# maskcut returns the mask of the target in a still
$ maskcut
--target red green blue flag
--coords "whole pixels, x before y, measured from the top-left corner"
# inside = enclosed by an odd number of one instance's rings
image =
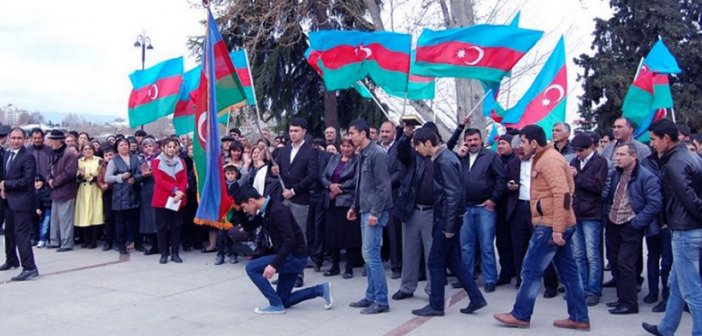
[[[193,131],[195,123],[194,119],[196,106],[196,99],[198,91],[201,72],[201,67],[197,66],[183,74],[183,81],[180,98],[176,105],[173,121],[176,134],[179,135],[186,134]]]
[[[407,88],[407,92],[397,92],[385,90],[389,95],[401,98],[405,98],[411,100],[427,100],[434,99],[435,95],[435,89],[436,83],[435,78],[422,76],[413,74],[413,70],[416,66],[415,57],[417,53],[413,50],[411,56],[410,73],[408,79]]]
[[[493,150],[497,150],[497,145],[499,141],[499,138],[501,135],[499,130],[498,123],[493,123],[492,129],[491,130],[487,138],[487,144],[485,144]]]
[[[503,77],[507,75],[516,63],[532,48],[541,37],[544,32],[522,28],[512,25],[494,25],[482,24],[463,28],[456,28],[439,31],[425,29],[420,36],[417,45],[416,66],[413,70],[413,74],[434,77],[452,77],[476,79],[491,82],[500,82]]]
[[[502,123],[507,127],[522,128],[533,123],[540,126],[546,131],[547,136],[550,140],[550,131],[555,123],[565,121],[566,107],[566,99],[568,92],[564,37],[561,37],[552,53],[528,90],[515,106],[506,112]]]
[[[253,83],[250,66],[248,60],[248,53],[244,50],[231,51],[230,55],[237,74],[245,93],[246,97],[246,105],[256,106],[256,102]]]
[[[411,35],[388,32],[374,32],[340,31],[327,30],[309,33],[309,49],[306,54],[308,60],[315,70],[321,74],[326,87],[329,91],[349,88],[354,83],[368,76],[379,86],[387,91],[398,92],[406,92],[410,65]]]
[[[183,68],[183,58],[180,57],[164,61],[149,68],[144,70],[138,70],[129,75],[133,88],[129,98],[128,107],[128,112],[130,127],[132,128],[152,122],[161,117],[174,113],[175,108],[180,96],[181,89]]]
[[[500,89],[500,82],[487,82],[481,81],[481,84],[486,95],[485,99],[484,99],[482,104],[483,112],[483,117],[490,118],[497,123],[502,122],[505,111],[501,104],[497,100],[499,95]]]
[[[208,7],[208,18],[204,44],[195,120],[195,136],[193,140],[195,170],[198,186],[199,203],[194,220],[195,224],[206,225],[222,229],[230,228],[232,224],[226,221],[226,215],[233,203],[232,199],[227,193],[222,165],[220,137],[217,124],[218,112],[245,100],[245,95],[226,47],[212,14]]]

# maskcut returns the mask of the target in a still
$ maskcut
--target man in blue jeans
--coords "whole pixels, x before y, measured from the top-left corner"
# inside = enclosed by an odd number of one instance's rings
[[[383,227],[387,225],[390,215],[389,211],[392,207],[391,186],[388,167],[388,157],[385,151],[376,142],[369,140],[370,126],[366,121],[360,119],[351,122],[348,132],[354,145],[360,149],[356,179],[356,190],[354,202],[347,214],[347,218],[352,221],[356,219],[359,212],[361,219],[362,245],[362,255],[366,264],[368,286],[364,298],[349,305],[355,308],[364,308],[360,314],[377,314],[389,311],[387,283],[381,258],[381,252]]]
[[[586,302],[590,307],[598,304],[601,296],[603,272],[602,267],[602,254],[600,250],[603,230],[602,219],[602,190],[607,180],[608,166],[607,161],[594,151],[594,140],[590,134],[582,133],[575,136],[570,144],[576,151],[576,156],[570,163],[570,167],[575,183],[575,191],[573,207],[577,220],[573,243],[574,257],[577,263],[581,278],[586,294]]]
[[[303,234],[300,228],[295,222],[294,216],[289,208],[279,201],[273,200],[268,196],[264,198],[251,186],[243,186],[237,190],[234,196],[245,213],[251,216],[260,214],[262,224],[262,231],[271,239],[275,254],[262,257],[250,261],[246,267],[247,274],[254,284],[269,301],[269,305],[257,308],[253,311],[258,314],[280,314],[285,313],[285,309],[303,301],[318,297],[322,297],[324,301],[324,309],[330,309],[333,304],[333,299],[331,283],[326,283],[292,292],[294,286],[298,276],[306,266],[308,254]],[[276,273],[278,273],[278,284],[275,291],[268,280]]]
[[[440,144],[437,134],[429,128],[421,128],[413,138],[415,149],[422,157],[431,157],[433,169],[434,213],[434,234],[432,246],[429,255],[428,267],[432,281],[431,285],[430,304],[421,309],[413,310],[412,313],[419,316],[444,316],[446,271],[447,267],[454,273],[470,298],[469,306],[461,310],[462,313],[470,314],[487,305],[487,304],[465,263],[461,261],[459,246],[456,235],[462,225],[461,216],[463,197],[463,191],[460,173],[461,169],[461,164],[456,155],[445,146]]]
[[[495,207],[506,191],[507,181],[504,166],[496,152],[484,147],[480,130],[468,127],[465,131],[463,144],[458,152],[462,165],[461,173],[465,204],[465,213],[460,233],[460,239],[462,254],[462,261],[466,264],[471,275],[473,276],[476,253],[479,249],[480,254],[481,270],[485,285],[485,292],[494,292],[498,279],[494,242],[495,243],[497,213]],[[447,144],[447,148],[452,151],[464,127],[460,124]]]
[[[530,183],[530,207],[534,228],[522,267],[522,284],[517,293],[516,301],[511,312],[494,314],[494,318],[509,327],[528,328],[542,277],[547,266],[553,261],[558,276],[565,286],[569,318],[553,322],[555,327],[580,330],[589,330],[590,326],[587,307],[582,284],[573,256],[572,237],[576,220],[572,207],[572,196],[575,188],[572,174],[563,156],[547,143],[544,130],[539,125],[529,125],[520,130],[520,146],[525,156],[534,155]]]
[[[668,119],[663,119],[656,122],[649,128],[652,148],[661,156],[660,178],[665,201],[664,208],[664,219],[672,233],[673,264],[669,280],[669,294],[664,317],[658,326],[646,323],[641,324],[645,330],[654,335],[674,335],[679,325],[685,304],[689,306],[692,317],[692,335],[702,335],[702,282],[699,272],[699,261],[702,248],[702,181],[702,164],[700,158],[677,139],[679,132],[676,125]]]

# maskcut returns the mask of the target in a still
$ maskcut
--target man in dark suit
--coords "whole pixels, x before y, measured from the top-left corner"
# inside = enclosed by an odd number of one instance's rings
[[[398,199],[398,191],[403,177],[405,173],[402,164],[398,161],[397,134],[395,124],[390,121],[386,121],[381,125],[380,132],[380,145],[386,151],[389,160],[388,165],[391,182],[392,194],[393,200]],[[402,265],[402,221],[398,212],[393,209],[389,222],[385,229],[388,237],[389,253],[392,274],[390,279],[398,279],[401,277]]]
[[[32,218],[36,209],[35,191],[33,182],[36,175],[36,163],[33,157],[24,147],[25,134],[21,128],[14,128],[9,132],[10,142],[10,149],[6,151],[3,157],[3,167],[0,179],[0,190],[3,198],[7,200],[6,213],[6,233],[5,237],[6,261],[0,268],[4,271],[16,267],[21,263],[23,270],[18,276],[12,278],[13,281],[23,281],[38,276],[39,272],[35,264],[31,244],[31,238]],[[17,254],[17,249],[19,253],[19,260]]]
[[[318,172],[317,153],[313,147],[311,141],[306,141],[308,125],[304,119],[300,118],[294,118],[290,121],[289,128],[290,143],[279,151],[276,159],[283,185],[283,190],[284,204],[289,207],[294,217],[304,236],[306,236],[306,229],[310,200],[310,188],[315,180],[318,178]],[[302,279],[304,275],[301,273],[295,287],[301,287],[303,283]]]

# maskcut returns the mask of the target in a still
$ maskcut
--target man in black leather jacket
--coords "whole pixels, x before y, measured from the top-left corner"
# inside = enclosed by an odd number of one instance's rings
[[[699,275],[699,260],[702,247],[702,181],[702,163],[684,144],[678,142],[678,130],[676,125],[668,119],[663,119],[654,123],[650,128],[651,146],[662,156],[660,176],[665,200],[664,213],[664,223],[667,223],[672,233],[673,265],[669,280],[670,292],[664,317],[658,326],[643,323],[643,328],[653,335],[673,335],[679,324],[685,303],[689,306],[693,321],[692,334],[698,334],[702,328],[702,280]]]
[[[430,304],[411,313],[421,316],[444,316],[444,293],[447,267],[454,273],[468,294],[471,303],[460,312],[469,314],[487,305],[485,300],[465,263],[462,262],[457,234],[461,229],[464,201],[461,174],[461,164],[456,155],[445,146],[440,145],[437,134],[427,128],[420,128],[414,136],[413,141],[416,152],[425,157],[431,157],[433,162],[434,180],[434,236],[429,258],[429,270],[432,281],[430,300]]]

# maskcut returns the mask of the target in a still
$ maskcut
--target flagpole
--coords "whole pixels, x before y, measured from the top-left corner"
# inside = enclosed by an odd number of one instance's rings
[[[406,108],[408,96],[408,92],[405,92],[403,104],[402,115],[403,117],[405,114]],[[409,91],[409,88],[408,89]]]
[[[256,127],[260,134],[262,139],[264,139],[264,135],[260,126],[259,111],[258,102],[256,94],[255,87],[252,76],[252,69],[249,62],[248,57],[248,52],[246,48],[243,48],[245,57],[246,65],[247,71],[248,69],[249,80],[251,84],[253,95],[255,111],[254,110],[255,116],[255,123]]]
[[[472,115],[472,114],[477,108],[492,91],[492,89],[489,89],[479,101],[475,105],[467,115],[467,116]],[[460,125],[460,120],[459,123]]]
[[[368,91],[371,95],[371,98],[381,110],[388,120],[392,120],[391,119],[388,113],[382,106],[375,96],[361,80],[360,80],[356,83],[358,83],[368,90]]]
[[[638,76],[640,72],[644,59],[645,58],[641,57],[638,67],[633,80],[632,79],[632,83],[634,79],[635,81]]]
[[[437,114],[436,113],[433,109],[433,100],[434,102],[433,98],[431,101],[430,99],[430,103],[429,107],[431,112],[432,112],[433,116],[433,122],[436,123]]]
[[[676,123],[677,125],[676,119],[675,112],[674,108],[671,107],[671,113],[672,119],[675,125]]]

